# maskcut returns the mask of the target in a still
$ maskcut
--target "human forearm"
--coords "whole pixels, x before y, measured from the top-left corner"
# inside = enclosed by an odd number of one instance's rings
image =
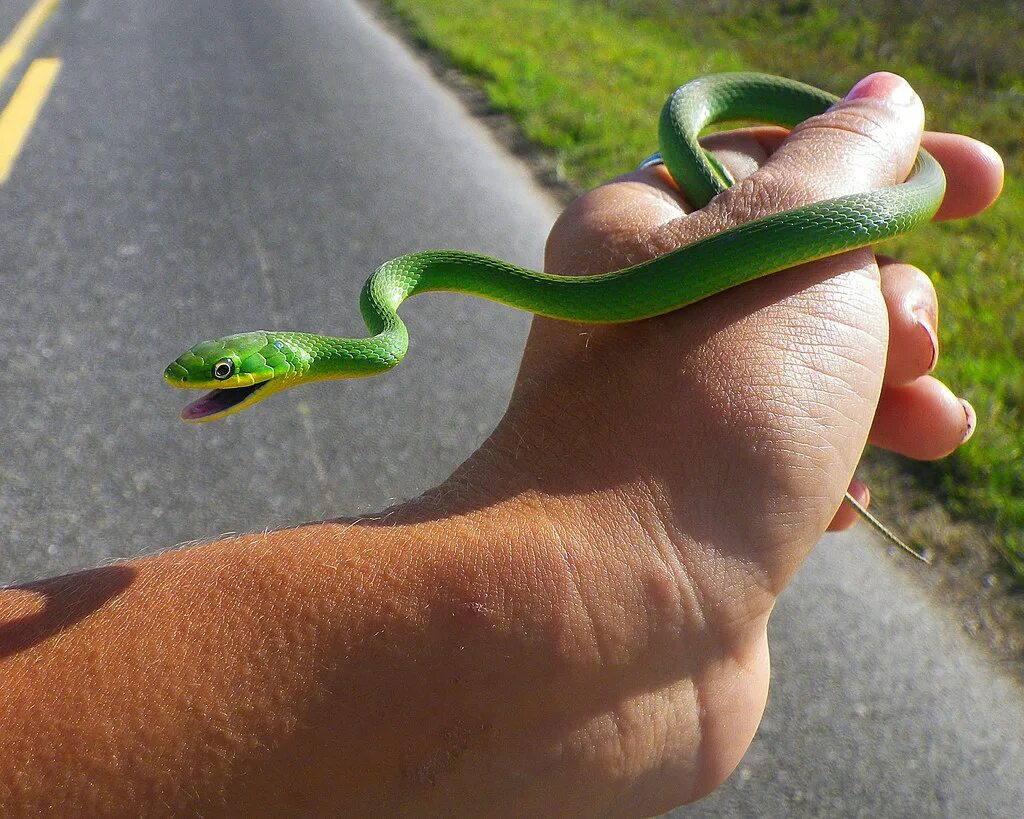
[[[303,593],[304,556],[294,561],[287,550],[302,548],[296,533],[226,541],[52,580],[25,589],[6,591],[0,601],[4,624],[4,708],[0,784],[6,814],[38,810],[47,805],[73,804],[83,811],[131,812],[162,803],[180,811],[208,808],[227,795],[234,782],[275,778],[280,754],[296,754],[302,732],[295,729],[314,702],[320,688],[318,638],[323,632],[321,604]]]
[[[609,574],[562,509],[546,513],[553,499],[527,492],[483,503],[454,489],[446,499],[398,509],[383,522],[320,525],[230,540],[62,578],[0,595],[5,700],[0,749],[0,792],[6,815],[65,803],[95,812],[142,812],[160,803],[174,812],[310,810],[489,809],[550,808],[553,799],[569,809],[579,794],[558,784],[611,769],[613,761],[594,749],[594,733],[637,680],[622,676],[633,656],[606,657],[609,648],[627,642],[615,629],[638,627],[637,616],[591,609]],[[624,588],[623,606],[636,598]],[[620,676],[603,677],[611,665]]]

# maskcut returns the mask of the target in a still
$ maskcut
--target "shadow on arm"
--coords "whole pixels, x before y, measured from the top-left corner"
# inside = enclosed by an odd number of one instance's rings
[[[10,656],[37,645],[77,623],[81,622],[121,594],[132,582],[137,572],[127,564],[97,568],[5,589],[0,595],[0,658]],[[9,602],[3,598],[14,596]]]

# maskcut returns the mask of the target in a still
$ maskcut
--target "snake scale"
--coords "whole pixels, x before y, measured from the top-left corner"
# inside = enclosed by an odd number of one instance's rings
[[[574,322],[597,323],[632,322],[678,310],[710,296],[762,276],[909,232],[931,219],[942,201],[946,181],[940,165],[921,149],[907,179],[900,184],[811,204],[747,223],[634,266],[606,274],[575,277],[536,272],[493,258],[455,250],[418,251],[383,263],[365,282],[359,304],[370,335],[364,338],[343,338],[303,332],[252,331],[197,343],[167,367],[163,376],[172,386],[210,391],[183,409],[182,418],[189,421],[211,421],[241,411],[283,389],[318,380],[370,376],[384,373],[403,361],[410,339],[397,310],[407,299],[424,292],[447,291],[475,295],[539,315]],[[700,77],[674,91],[666,102],[658,122],[660,154],[651,159],[662,162],[694,208],[702,207],[734,183],[728,171],[698,145],[699,134],[711,124],[729,121],[753,121],[791,127],[830,108],[839,97],[802,83],[768,74],[727,73]],[[845,499],[891,542],[920,557],[847,494]]]

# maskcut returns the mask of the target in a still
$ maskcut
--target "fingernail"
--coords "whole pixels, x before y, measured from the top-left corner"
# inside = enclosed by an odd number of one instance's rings
[[[914,102],[917,95],[909,84],[900,76],[887,72],[876,72],[865,77],[855,84],[846,96],[846,100],[864,99],[869,97],[890,102],[897,105],[908,105]]]
[[[966,430],[961,443],[967,442],[972,436],[975,430],[977,423],[976,413],[973,407],[966,399],[960,398],[960,402],[964,410],[966,419]]]
[[[923,308],[918,308],[913,311],[918,325],[926,335],[931,349],[931,356],[928,368],[926,372],[932,372],[937,364],[938,350],[938,341],[936,332],[933,326],[930,314]]]

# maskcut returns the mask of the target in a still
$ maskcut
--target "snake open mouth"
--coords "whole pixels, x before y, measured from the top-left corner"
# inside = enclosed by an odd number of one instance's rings
[[[233,388],[216,389],[207,393],[197,400],[192,402],[185,407],[181,414],[182,419],[188,421],[202,420],[215,415],[220,415],[241,403],[269,382],[262,382],[257,384]]]

